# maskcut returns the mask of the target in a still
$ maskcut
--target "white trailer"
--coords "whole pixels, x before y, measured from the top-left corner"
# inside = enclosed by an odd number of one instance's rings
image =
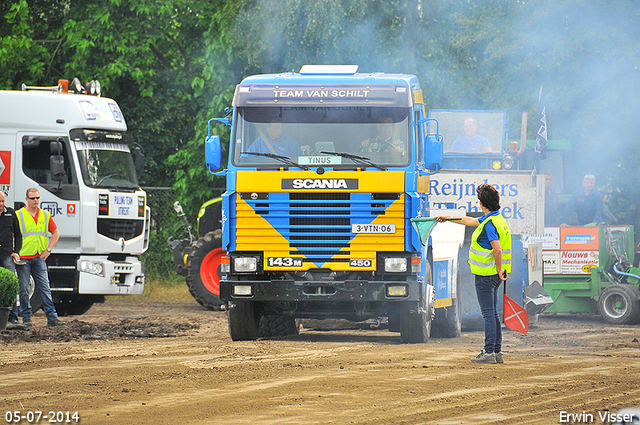
[[[20,209],[25,203],[26,190],[34,186],[41,193],[40,208],[50,212],[59,229],[60,239],[47,261],[53,298],[59,315],[85,313],[94,302],[103,302],[105,295],[142,294],[144,287],[144,267],[138,257],[148,249],[150,214],[145,193],[139,186],[130,147],[134,141],[126,132],[127,128],[122,112],[114,100],[97,96],[69,93],[60,86],[48,89],[23,87],[23,91],[0,91],[0,189],[6,193],[6,205]],[[40,308],[40,299],[36,296],[31,298],[34,309]],[[139,150],[135,150],[136,159],[142,159]]]

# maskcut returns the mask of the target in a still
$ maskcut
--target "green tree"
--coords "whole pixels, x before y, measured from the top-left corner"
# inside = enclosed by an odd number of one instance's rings
[[[512,137],[518,133],[521,111],[529,111],[531,137],[539,87],[545,87],[550,138],[569,138],[579,148],[576,152],[577,169],[590,171],[613,188],[607,190],[626,196],[619,169],[633,170],[640,153],[635,137],[640,131],[638,101],[630,94],[640,92],[640,9],[635,0],[585,2],[578,0],[440,0],[427,2],[416,0],[320,0],[312,3],[299,0],[239,0],[235,1],[171,0],[18,0],[0,5],[5,20],[0,22],[0,87],[17,89],[21,83],[53,86],[58,78],[101,79],[105,94],[119,101],[131,130],[147,155],[147,170],[141,180],[144,185],[173,185],[188,211],[195,211],[199,203],[216,193],[211,188],[223,186],[224,180],[210,175],[204,167],[203,148],[209,118],[222,116],[230,104],[235,85],[249,74],[296,71],[305,63],[358,63],[362,72],[404,72],[419,75],[428,108],[507,110]],[[216,124],[212,129],[228,143],[229,131]]]

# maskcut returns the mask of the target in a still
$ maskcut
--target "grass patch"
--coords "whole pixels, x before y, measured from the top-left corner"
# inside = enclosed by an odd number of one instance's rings
[[[130,295],[125,297],[115,296],[119,299],[142,300],[184,301],[195,301],[192,295],[190,294],[184,277],[172,272],[169,276],[149,275],[148,273],[145,277],[145,287],[142,295]]]

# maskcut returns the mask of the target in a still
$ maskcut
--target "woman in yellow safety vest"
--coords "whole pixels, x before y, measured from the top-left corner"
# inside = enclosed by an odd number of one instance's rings
[[[478,356],[471,360],[475,363],[503,363],[501,323],[498,313],[498,291],[503,281],[506,281],[511,270],[511,236],[508,224],[500,212],[499,193],[491,184],[481,184],[475,189],[484,215],[478,218],[465,216],[461,217],[443,216],[434,217],[440,222],[453,220],[460,224],[475,227],[472,237],[468,263],[475,278],[475,288],[484,321],[485,335],[485,343],[484,348]]]

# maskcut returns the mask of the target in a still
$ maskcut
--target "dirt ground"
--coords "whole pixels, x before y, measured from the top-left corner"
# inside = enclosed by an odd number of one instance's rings
[[[92,307],[86,315],[65,318],[71,323],[66,327],[48,329],[41,311],[34,318],[35,330],[0,333],[0,408],[5,420],[15,418],[11,412],[43,412],[39,423],[49,423],[55,411],[54,421],[78,412],[81,424],[520,424],[609,423],[600,419],[625,407],[640,407],[640,326],[612,326],[597,318],[542,317],[526,336],[505,330],[505,364],[479,366],[469,361],[482,347],[483,332],[466,330],[458,339],[433,339],[427,344],[403,345],[398,334],[379,329],[322,331],[303,328],[299,336],[251,342],[232,342],[228,335],[225,313],[205,310],[193,302],[112,299]],[[592,421],[571,420],[572,415],[580,415]],[[20,423],[37,423],[26,418]]]

